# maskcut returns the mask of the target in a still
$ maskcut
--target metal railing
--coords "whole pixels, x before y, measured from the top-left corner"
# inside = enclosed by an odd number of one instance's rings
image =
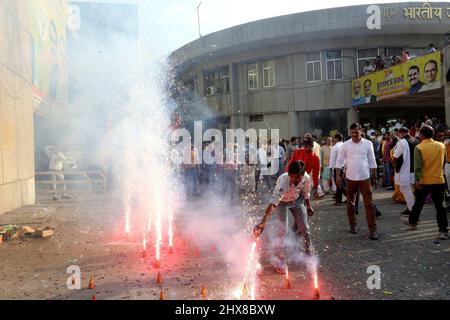
[[[64,171],[60,172],[54,171],[48,171],[46,172],[35,172],[35,176],[36,194],[49,194],[54,193],[53,185],[56,185],[57,192],[63,189],[63,185],[66,185],[67,192],[72,193],[91,193],[95,192],[100,193],[107,193],[107,177],[100,171]],[[61,174],[63,174],[65,179],[61,180],[57,177]]]

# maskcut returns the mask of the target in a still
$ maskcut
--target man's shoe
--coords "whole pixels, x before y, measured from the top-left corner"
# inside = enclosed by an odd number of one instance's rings
[[[394,191],[395,189],[394,188],[390,186],[391,187],[387,187],[386,190],[389,191]]]
[[[350,233],[353,234],[357,234],[356,226],[351,226],[350,229]]]
[[[355,212],[355,215],[359,215],[359,211],[357,209]]]
[[[383,215],[382,214],[378,209],[375,214],[377,216],[375,217],[379,217]]]
[[[407,209],[401,213],[401,216],[405,216],[409,217],[409,216],[411,213],[412,212],[408,209]]]
[[[378,235],[376,231],[374,231],[370,233],[370,239],[373,240],[378,240]]]
[[[412,230],[417,230],[417,224],[410,224],[409,221],[409,217],[403,216],[401,216],[401,222],[406,225]]]
[[[440,232],[439,239],[442,240],[449,240],[449,235],[447,231],[447,233],[443,232]]]

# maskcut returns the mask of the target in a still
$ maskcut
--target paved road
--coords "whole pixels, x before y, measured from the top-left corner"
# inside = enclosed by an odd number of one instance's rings
[[[220,195],[191,199],[178,214],[175,225],[175,253],[170,255],[165,246],[162,251],[162,267],[156,270],[151,245],[146,257],[142,257],[142,235],[139,231],[125,240],[123,233],[123,216],[118,202],[113,199],[96,197],[61,202],[41,201],[35,206],[25,208],[0,216],[0,225],[9,223],[34,227],[51,226],[56,228],[56,235],[49,239],[23,239],[1,244],[0,275],[0,299],[90,299],[95,292],[97,299],[158,299],[161,288],[165,291],[167,299],[200,299],[200,289],[205,285],[208,297],[214,299],[231,299],[233,291],[241,285],[249,246],[246,236],[263,212],[265,195],[246,196],[245,205],[230,207],[223,202]],[[393,204],[389,193],[377,192],[376,202],[383,215],[378,221],[380,241],[369,241],[363,211],[358,218],[358,235],[352,235],[348,231],[345,207],[332,207],[330,197],[315,203],[316,215],[311,221],[314,246],[320,263],[319,280],[322,299],[450,299],[450,241],[438,241],[434,211],[429,204],[425,208],[417,231],[409,231],[400,222],[398,213],[404,210],[404,205]],[[290,261],[291,289],[284,289],[284,277],[273,272],[270,264],[264,259],[269,249],[263,245],[262,274],[258,279],[257,297],[261,299],[311,299],[313,294],[313,282],[303,261]],[[81,266],[83,290],[68,290],[66,268],[70,265]],[[372,265],[380,266],[381,274],[381,290],[368,290],[366,282],[369,276],[366,269]],[[91,274],[95,276],[96,286],[94,290],[86,289]],[[161,286],[155,282],[159,271],[165,280]],[[136,222],[131,228],[142,228],[142,222]]]

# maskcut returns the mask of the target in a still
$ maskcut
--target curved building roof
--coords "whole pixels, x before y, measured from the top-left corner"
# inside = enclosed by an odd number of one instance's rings
[[[368,30],[367,21],[370,15],[367,11],[369,5],[360,5],[328,9],[292,14],[255,21],[222,30],[208,35],[189,43],[173,52],[170,57],[173,62],[180,67],[185,63],[197,58],[204,58],[212,55],[216,56],[224,56],[262,47],[274,46],[292,42],[300,42],[310,40],[328,39],[338,37],[402,34],[444,34],[450,31],[450,4],[446,2],[408,2],[404,3],[393,3],[379,5],[381,12],[381,30]],[[415,8],[415,18],[406,17],[409,8]]]

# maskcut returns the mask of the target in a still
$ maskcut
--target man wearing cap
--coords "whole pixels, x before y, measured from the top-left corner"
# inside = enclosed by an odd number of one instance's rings
[[[400,191],[404,196],[407,204],[407,210],[402,213],[408,215],[410,214],[414,203],[414,196],[412,192],[412,186],[414,183],[414,148],[419,144],[418,140],[410,136],[408,128],[403,127],[398,130],[398,135],[400,139],[395,146],[393,157],[393,163],[395,170],[395,184],[399,185]]]
[[[289,210],[293,216],[298,231],[304,239],[305,247],[305,254],[310,255],[311,247],[310,231],[308,221],[308,217],[313,216],[314,212],[310,202],[310,192],[311,180],[306,171],[305,163],[301,161],[292,161],[288,167],[288,172],[281,175],[278,179],[270,202],[260,223],[254,229],[254,234],[257,238],[261,235],[270,216],[275,211],[277,214],[280,222],[276,249],[276,253],[272,258],[275,270],[279,273],[285,273],[285,258],[282,252],[282,243],[286,234],[286,224],[287,210]]]

